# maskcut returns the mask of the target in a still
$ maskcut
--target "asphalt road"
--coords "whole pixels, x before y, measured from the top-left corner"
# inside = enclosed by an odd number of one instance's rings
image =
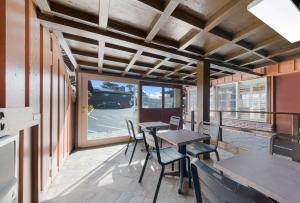
[[[123,136],[128,134],[128,132],[125,120],[129,119],[133,121],[133,123],[137,123],[137,115],[138,111],[133,106],[132,108],[120,109],[96,109],[92,112],[90,114],[88,117],[88,133],[89,139],[96,139],[108,137],[113,137],[123,135]]]

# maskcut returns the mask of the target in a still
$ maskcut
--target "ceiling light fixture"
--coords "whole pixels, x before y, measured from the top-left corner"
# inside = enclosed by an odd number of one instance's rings
[[[292,43],[300,41],[300,12],[298,9],[297,5],[295,5],[293,1],[289,0],[255,0],[249,4],[247,8],[250,12],[282,36],[290,42]]]

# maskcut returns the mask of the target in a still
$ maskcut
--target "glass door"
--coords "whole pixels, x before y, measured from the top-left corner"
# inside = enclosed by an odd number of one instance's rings
[[[128,131],[126,123],[126,119],[130,119],[135,125],[137,122],[137,107],[137,85],[126,83],[109,82],[105,81],[95,80],[88,80],[88,127],[87,140],[95,140],[111,138],[116,138],[124,136],[128,137]]]
[[[78,147],[82,148],[112,144],[128,141],[128,131],[126,123],[126,119],[131,119],[136,129],[139,114],[138,105],[138,81],[132,79],[109,76],[81,73],[78,76],[78,111],[77,109],[78,117]]]

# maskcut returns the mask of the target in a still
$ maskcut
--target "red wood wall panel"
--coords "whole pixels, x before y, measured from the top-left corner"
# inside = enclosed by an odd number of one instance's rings
[[[293,73],[295,74],[290,74],[278,76],[276,78],[276,111],[279,112],[293,112],[300,113],[300,96],[299,92],[300,82],[300,73]],[[277,116],[276,120],[277,128],[280,131],[286,132],[290,133],[291,125],[291,117],[289,116]]]
[[[58,156],[67,157],[68,153],[64,153],[64,148],[68,148],[71,151],[72,142],[68,143],[67,147],[57,145],[58,136],[59,132],[58,127],[58,119],[61,118],[60,128],[65,129],[70,128],[70,130],[63,133],[63,140],[73,135],[73,126],[66,126],[66,123],[73,123],[73,117],[69,116],[65,122],[65,101],[68,101],[67,106],[74,106],[71,99],[72,94],[68,94],[66,99],[65,91],[66,87],[70,88],[70,82],[65,77],[65,73],[63,61],[57,41],[54,35],[50,36],[49,30],[41,27],[39,20],[36,17],[35,8],[32,0],[0,0],[0,89],[0,107],[16,108],[30,106],[35,114],[41,114],[41,120],[39,125],[33,127],[29,126],[20,132],[19,177],[20,182],[19,187],[19,203],[37,202],[41,191],[45,191],[51,180],[51,169],[53,172],[52,179],[58,170]],[[61,61],[60,80],[62,85],[60,90],[58,85],[59,57]],[[59,107],[59,95],[63,100],[61,103],[61,114],[58,113]],[[54,50],[51,50],[51,36]],[[61,155],[59,155],[59,148],[62,148]],[[50,151],[53,147],[53,153]]]
[[[58,143],[58,129],[59,103],[58,104],[59,98],[59,88],[58,84],[59,72],[58,67],[59,69],[58,49],[57,44],[56,46],[57,40],[56,42],[55,37],[52,33],[51,35],[53,51],[52,49],[53,56],[52,69],[52,121],[52,127],[51,125],[52,133],[52,155],[51,153],[52,161],[52,178],[54,178],[58,172],[58,150],[59,152]]]

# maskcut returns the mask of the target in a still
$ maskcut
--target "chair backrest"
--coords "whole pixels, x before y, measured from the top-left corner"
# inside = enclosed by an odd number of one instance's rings
[[[221,131],[220,130],[220,126],[217,124],[209,122],[203,121],[202,120],[199,124],[198,129],[198,133],[202,134],[207,135],[213,138],[216,138],[215,150],[218,146],[218,143],[220,139],[221,134],[220,136]]]
[[[262,194],[250,188],[244,186],[223,175],[223,174],[210,167],[200,160],[193,159],[191,168],[194,187],[197,203],[202,203],[204,198],[210,202],[217,203],[223,203],[227,202],[232,203],[238,203],[242,202],[244,203],[263,202],[265,203],[272,202],[271,200]]]
[[[126,120],[127,129],[128,129],[129,136],[135,139],[136,139],[136,136],[133,124],[134,123],[130,120]]]
[[[277,154],[289,157],[294,161],[300,162],[300,144],[299,142],[300,138],[295,136],[279,134],[279,135],[273,135],[270,141],[270,153],[273,154]]]
[[[143,129],[143,132],[144,140],[147,152],[150,153],[150,151],[149,147],[155,148],[154,149],[156,152],[157,159],[160,164],[161,164],[160,152],[159,150],[160,148],[158,143],[158,139],[156,135],[156,132],[151,131]]]
[[[177,116],[172,116],[170,117],[169,128],[171,130],[178,130],[180,126],[181,118]]]

